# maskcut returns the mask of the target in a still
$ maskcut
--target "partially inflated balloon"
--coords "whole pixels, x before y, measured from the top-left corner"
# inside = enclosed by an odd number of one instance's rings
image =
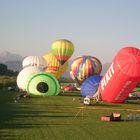
[[[76,59],[74,59],[72,64],[71,67],[70,76],[71,74],[72,79],[76,80],[79,84],[83,84],[81,83],[88,77],[92,75],[98,75],[100,74],[102,69],[102,65],[100,61],[96,57],[88,56],[81,56],[77,57]]]
[[[44,58],[47,62],[47,64],[48,64],[46,69],[44,70],[49,73],[50,73],[56,77],[58,79],[67,71],[68,65],[68,61],[65,62],[64,65],[61,65],[56,58],[52,53],[48,53],[50,54],[46,54],[43,56]]]
[[[114,103],[124,103],[128,96],[140,81],[140,49],[137,48],[132,46],[126,46],[118,51],[112,62],[110,66],[104,75],[100,83],[99,88],[100,94],[103,101]]]
[[[52,47],[52,52],[57,59],[60,63],[62,65],[70,58],[74,51],[74,46],[72,42],[68,40],[64,39],[59,39],[61,40],[57,40],[53,42]]]
[[[103,76],[97,75],[92,76],[89,77],[82,83],[81,88],[81,95],[84,96],[93,96],[96,92],[98,88],[100,81],[102,77]]]
[[[31,77],[29,76],[33,74],[34,73],[43,71],[42,70],[42,69],[38,67],[34,67],[28,66],[30,67],[26,67],[20,71],[17,77],[17,84],[19,88],[20,89],[24,91],[26,90],[26,86],[28,77]]]
[[[22,63],[23,68],[29,66],[34,66],[42,68],[45,68],[47,66],[47,62],[45,60],[42,56],[29,56],[25,57]]]
[[[36,73],[30,76],[29,80],[28,78],[28,83],[26,87],[27,91],[29,95],[47,96],[51,96],[58,95],[60,91],[60,85],[58,81],[55,77],[48,73],[44,72],[39,72],[41,73]]]

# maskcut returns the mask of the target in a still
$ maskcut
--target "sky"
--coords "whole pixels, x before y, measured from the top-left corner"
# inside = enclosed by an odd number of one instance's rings
[[[60,39],[67,39],[74,43],[75,49],[74,53],[71,58],[72,59],[80,55],[90,55],[96,57],[103,63],[111,62],[113,58],[120,49],[126,46],[131,45],[140,48],[140,0],[0,0],[0,52],[7,51],[14,53],[17,53],[23,56],[34,55],[43,55],[51,52],[51,46],[54,41]]]

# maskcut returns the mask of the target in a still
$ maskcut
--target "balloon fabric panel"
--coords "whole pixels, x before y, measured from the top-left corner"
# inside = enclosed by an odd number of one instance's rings
[[[101,81],[100,84],[99,88],[102,98],[103,101],[114,103],[124,103],[127,98],[129,94],[136,86],[140,81],[140,50],[137,48],[130,46],[132,47],[125,47],[120,50],[116,55],[113,60],[110,66],[104,75],[104,76]]]
[[[71,66],[71,73],[73,73],[73,75],[75,78],[76,79],[77,79],[79,83],[81,83],[88,77],[92,75],[100,74],[102,67],[101,63],[100,62],[96,57],[88,56],[81,56],[77,57],[77,58],[73,60],[73,62]]]
[[[58,79],[65,73],[68,67],[68,61],[67,61],[62,65],[59,63],[55,56],[51,53],[47,54],[46,54],[42,57],[44,57],[48,64],[47,69],[46,67],[45,71],[52,74]]]
[[[74,51],[74,44],[73,46],[72,42],[69,41],[64,39],[60,39],[62,40],[57,40],[53,42],[52,47],[52,52],[60,63],[61,64],[63,65],[66,61],[70,58]]]

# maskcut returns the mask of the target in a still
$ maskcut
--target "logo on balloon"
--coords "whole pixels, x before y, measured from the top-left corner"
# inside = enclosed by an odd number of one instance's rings
[[[50,71],[51,71],[55,72],[59,70],[59,67],[55,66],[51,66],[47,68],[48,73]]]

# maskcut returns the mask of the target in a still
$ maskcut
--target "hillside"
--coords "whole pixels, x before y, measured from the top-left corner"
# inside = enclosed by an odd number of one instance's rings
[[[5,63],[7,61],[22,61],[23,59],[24,58],[20,55],[15,53],[12,53],[7,51],[3,51],[5,52],[1,52],[0,55],[0,62]]]

